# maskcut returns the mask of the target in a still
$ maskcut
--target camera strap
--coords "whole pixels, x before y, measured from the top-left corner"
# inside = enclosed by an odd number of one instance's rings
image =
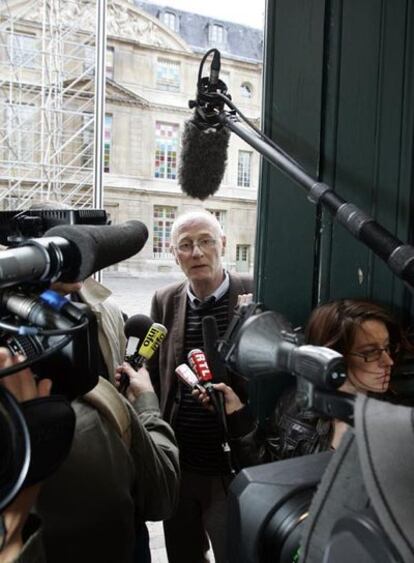
[[[414,461],[414,417],[412,408],[388,403],[359,394],[355,408],[355,431],[364,481],[372,504],[379,520],[404,562],[414,561],[414,479],[413,475]]]
[[[131,441],[131,417],[126,402],[116,388],[108,381],[99,376],[98,384],[90,391],[81,398],[94,407],[106,418],[129,450]]]

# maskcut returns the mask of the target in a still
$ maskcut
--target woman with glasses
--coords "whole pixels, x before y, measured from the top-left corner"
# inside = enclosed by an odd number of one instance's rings
[[[318,307],[312,312],[306,330],[305,339],[308,344],[328,347],[337,351],[344,356],[347,368],[347,378],[340,391],[354,394],[361,392],[385,399],[391,396],[390,386],[392,370],[396,357],[396,353],[402,342],[402,333],[396,321],[383,307],[371,302],[354,300],[338,300]],[[337,448],[342,437],[347,428],[346,423],[336,419],[324,417],[313,411],[303,411],[297,404],[295,398],[296,388],[289,388],[281,396],[274,411],[262,428],[258,427],[257,422],[250,417],[248,409],[239,399],[230,387],[218,383],[215,388],[224,392],[229,432],[231,436],[232,451],[240,467],[303,455]],[[201,402],[207,403],[208,399],[200,397]]]

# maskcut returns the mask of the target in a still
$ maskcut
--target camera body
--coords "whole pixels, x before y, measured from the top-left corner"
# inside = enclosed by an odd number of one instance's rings
[[[339,419],[357,427],[343,437],[338,450],[314,454],[243,469],[232,482],[229,493],[229,514],[228,557],[230,563],[347,563],[352,560],[362,563],[403,563],[413,560],[401,557],[402,550],[396,550],[395,539],[384,522],[397,522],[396,530],[414,521],[412,503],[404,500],[412,489],[411,468],[397,472],[398,462],[390,463],[389,448],[397,449],[400,431],[395,422],[394,409],[400,409],[401,428],[407,433],[407,443],[414,438],[410,409],[361,395],[356,397],[337,390],[346,377],[343,359],[337,352],[332,355],[319,347],[305,346],[286,320],[277,313],[264,312],[254,303],[237,315],[217,347],[227,367],[251,380],[273,375],[276,384],[286,372],[297,377],[297,401],[304,410],[312,409],[326,417]],[[395,433],[387,448],[382,442],[387,430],[395,428]],[[392,514],[389,509],[378,510],[382,502],[397,507]],[[366,419],[365,407],[357,406],[367,400],[372,411]],[[388,422],[381,431],[377,430],[378,420],[384,421],[386,415]],[[370,467],[374,477],[367,476],[365,467]],[[381,460],[383,471],[374,471]],[[367,435],[366,425],[371,428],[371,436]],[[362,462],[359,456],[366,456]]]
[[[0,346],[7,347],[13,355],[25,356],[24,364],[29,366],[37,379],[48,378],[52,380],[51,396],[20,403],[0,385],[0,442],[2,454],[0,460],[0,511],[10,503],[22,487],[40,481],[52,472],[63,460],[69,452],[75,426],[75,416],[69,402],[85,394],[98,383],[99,352],[96,316],[86,304],[73,302],[48,289],[51,278],[35,282],[30,280],[9,285],[7,279],[2,279],[0,293]],[[27,238],[42,241],[42,235],[50,228],[59,225],[89,224],[105,225],[109,222],[104,210],[45,209],[22,212],[0,212],[0,243],[10,245],[8,252],[8,271],[13,274],[13,248],[23,244]],[[15,264],[17,280],[21,274],[18,259]],[[30,272],[30,263],[24,266]],[[2,369],[0,377],[6,375]]]
[[[300,535],[312,497],[332,455],[332,452],[325,452],[298,459],[291,459],[257,466],[244,469],[239,473],[230,486],[228,501],[229,516],[228,545],[229,563],[291,563],[300,543]]]

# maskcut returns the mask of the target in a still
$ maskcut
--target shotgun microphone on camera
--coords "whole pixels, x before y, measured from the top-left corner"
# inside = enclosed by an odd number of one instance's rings
[[[83,281],[92,274],[106,267],[126,259],[138,253],[144,246],[148,237],[147,227],[139,221],[130,221],[117,226],[75,225],[57,226],[50,229],[46,232],[44,237],[28,239],[18,246],[7,249],[0,253],[0,288],[8,287],[22,283],[50,282],[59,281],[70,282]]]

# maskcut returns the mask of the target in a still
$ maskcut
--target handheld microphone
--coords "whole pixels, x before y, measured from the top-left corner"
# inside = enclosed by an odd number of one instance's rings
[[[145,360],[149,360],[157,350],[160,344],[164,339],[168,331],[162,324],[155,323],[146,315],[137,314],[129,318],[125,324],[124,331],[127,341],[126,349],[124,359],[136,371],[144,364]],[[119,391],[124,394],[129,384],[129,378],[124,372],[121,377]]]
[[[211,369],[215,381],[218,382],[228,383],[228,378],[225,366],[216,348],[216,344],[219,339],[219,335],[217,322],[214,316],[210,315],[202,318],[202,326],[203,344],[207,361]]]
[[[224,454],[226,458],[230,471],[234,476],[235,472],[232,462],[230,447],[228,443],[228,432],[226,414],[224,404],[224,397],[222,393],[215,390],[212,383],[213,377],[207,362],[206,357],[203,351],[199,349],[194,349],[188,353],[188,360],[191,367],[194,371],[199,381],[207,392],[211,400],[213,406],[221,424],[224,435],[224,440],[222,444]]]
[[[188,354],[188,361],[190,366],[195,373],[198,379],[203,385],[207,390],[207,386],[211,388],[213,377],[209,367],[207,361],[206,357],[203,351],[199,349],[192,349]]]
[[[186,385],[193,390],[193,389],[197,389],[200,391],[204,391],[204,388],[200,384],[195,374],[192,370],[187,364],[183,363],[178,366],[175,371],[179,379]]]
[[[221,393],[217,393],[212,384],[213,376],[208,365],[206,357],[203,351],[199,349],[193,349],[188,354],[188,361],[190,366],[195,373],[199,381],[208,394],[215,409],[221,420],[226,431],[227,431],[223,397]]]
[[[7,249],[0,253],[0,288],[11,286],[24,282],[60,281],[71,282],[82,281],[95,272],[132,256],[141,250],[148,237],[148,231],[144,224],[139,221],[131,221],[117,226],[75,225],[57,226],[50,229],[45,233],[45,237],[29,239],[17,247]]]
[[[227,161],[227,152],[230,135],[229,130],[221,125],[217,118],[218,113],[223,109],[224,103],[217,93],[224,94],[231,99],[227,92],[227,85],[219,79],[220,63],[220,52],[216,49],[210,49],[203,58],[202,65],[209,54],[214,51],[213,59],[210,68],[210,76],[201,78],[201,65],[197,85],[197,100],[189,102],[190,108],[195,108],[193,117],[185,123],[183,132],[180,162],[178,173],[178,181],[183,192],[191,197],[203,200],[216,193],[219,188],[223,178]]]

